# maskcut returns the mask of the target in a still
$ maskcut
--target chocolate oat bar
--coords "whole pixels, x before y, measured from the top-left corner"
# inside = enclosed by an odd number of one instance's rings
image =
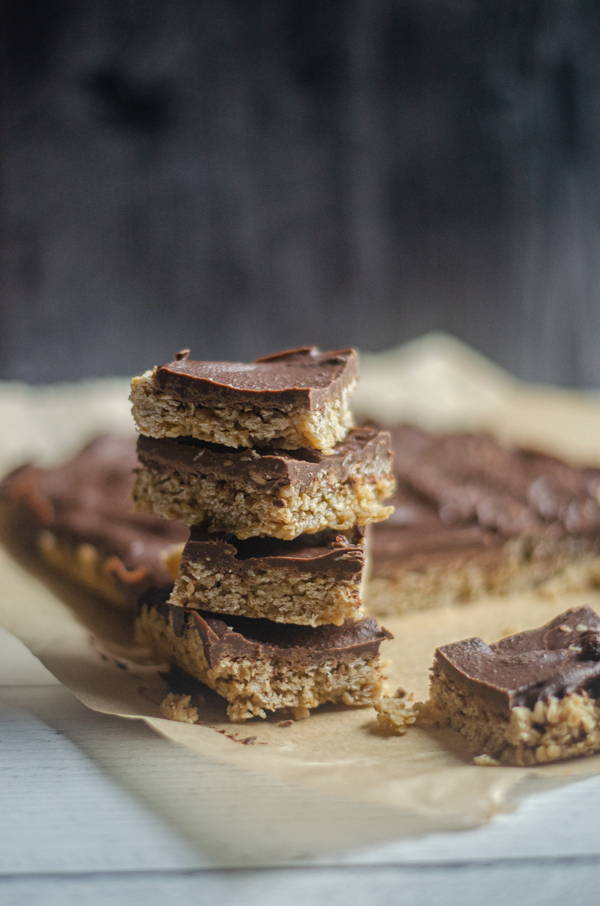
[[[393,492],[395,485],[392,472],[389,434],[369,428],[356,428],[328,455],[316,450],[231,449],[188,438],[158,439],[140,436],[138,442],[139,469],[133,493],[138,511],[151,512],[168,519],[179,519],[189,525],[204,524],[211,531],[231,532],[242,540],[257,535],[289,540],[328,528],[341,532],[388,517],[392,509],[383,503]]]
[[[533,588],[551,580],[555,590],[568,590],[600,583],[600,469],[573,467],[553,457],[500,444],[490,436],[463,434],[440,436],[407,426],[390,429],[398,489],[393,501],[395,511],[386,523],[372,527],[371,542],[374,568],[364,596],[373,613],[394,613],[469,600],[486,593],[506,593]]]
[[[141,433],[155,438],[191,437],[204,441],[232,447],[267,446],[286,449],[315,448],[329,454],[353,425],[347,402],[356,384],[358,356],[352,349],[321,353],[314,347],[305,347],[258,359],[253,363],[205,362],[188,359],[188,349],[177,354],[175,361],[155,368],[133,379],[131,398],[134,418]]]
[[[137,462],[134,438],[105,436],[92,441],[70,460],[57,467],[44,469],[26,465],[12,472],[0,485],[0,500],[7,532],[40,553],[44,560],[78,582],[120,606],[132,606],[137,596],[149,587],[172,588],[180,555],[190,530],[180,523],[168,522],[148,514],[132,512],[131,491],[133,483],[133,470]]]
[[[600,751],[600,620],[592,609],[585,607],[568,611],[541,628],[514,635],[490,646],[477,637],[441,647],[436,651],[432,673],[429,707],[444,716],[451,727],[458,731],[467,739],[471,749],[489,763],[491,759],[512,765],[533,765]]]
[[[181,668],[213,689],[229,702],[227,712],[230,720],[239,721],[282,709],[293,709],[297,718],[307,716],[310,710],[326,702],[339,702],[351,705],[368,705],[381,695],[382,685],[379,654],[380,643],[392,636],[373,619],[349,620],[341,626],[307,627],[228,615],[221,615],[169,604],[164,594],[148,592],[140,601],[136,627],[136,637],[139,643],[152,649],[155,656]]]
[[[270,538],[252,538],[242,541],[229,534],[210,534],[201,528],[193,528],[182,555],[179,572],[169,603],[213,612],[313,626],[331,623],[341,626],[346,620],[359,618],[361,602],[361,583],[365,557],[363,532],[357,528],[345,534],[328,530],[286,541]]]

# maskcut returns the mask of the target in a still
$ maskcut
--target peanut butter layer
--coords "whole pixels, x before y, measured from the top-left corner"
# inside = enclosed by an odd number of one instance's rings
[[[191,524],[205,524],[210,531],[231,532],[241,539],[261,535],[290,540],[305,532],[312,533],[328,528],[343,531],[387,517],[392,510],[383,503],[394,491],[389,434],[369,428],[357,428],[336,446],[331,456],[315,450],[278,451],[269,448],[242,450],[232,450],[188,438],[158,439],[140,436],[138,443],[139,470],[133,494],[138,509]]]
[[[131,397],[134,418],[140,431],[151,437],[190,437],[231,447],[270,446],[287,449],[307,447],[329,451],[344,438],[352,424],[348,400],[356,381],[358,356],[352,349],[321,353],[314,347],[305,347],[256,360],[252,363],[204,362],[189,359],[187,350],[179,353],[174,361],[156,368],[133,380]]]
[[[398,483],[392,518],[372,531],[373,572],[367,595],[369,606],[378,612],[395,612],[472,598],[490,591],[502,593],[537,586],[549,580],[570,589],[600,582],[600,508],[598,502],[600,469],[578,469],[550,456],[505,446],[485,435],[433,435],[409,425],[391,429],[395,473]]]
[[[232,535],[209,534],[203,529],[193,528],[183,553],[178,576],[171,598],[171,603],[210,611],[314,626],[331,623],[339,625],[351,618],[358,619],[361,602],[361,583],[365,556],[362,530],[355,529],[345,535],[329,530],[311,535],[302,535],[290,542],[271,538],[251,538],[241,542]]]
[[[541,628],[521,633],[489,646],[480,639],[474,638],[441,647],[435,652],[429,705],[431,712],[441,713],[451,726],[465,736],[474,752],[506,763],[519,764],[542,763],[600,750],[600,621],[592,609],[586,607],[565,612]]]
[[[134,479],[133,469],[137,463],[135,439],[105,436],[92,441],[70,460],[57,467],[45,469],[29,465],[23,466],[6,477],[0,486],[0,495],[13,533],[31,541],[46,560],[116,603],[125,604],[149,586],[172,587],[176,565],[189,531],[180,523],[168,522],[148,514],[132,512],[131,491]]]

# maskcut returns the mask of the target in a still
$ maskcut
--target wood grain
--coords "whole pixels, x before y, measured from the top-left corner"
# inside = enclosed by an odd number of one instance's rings
[[[381,349],[434,328],[452,331],[524,378],[587,386],[600,385],[599,143],[600,137],[600,6],[588,0],[502,2],[436,0],[283,0],[144,0],[5,0],[5,91],[0,123],[2,134],[0,377],[40,381],[137,372],[189,344],[197,357],[250,357],[302,342]]]

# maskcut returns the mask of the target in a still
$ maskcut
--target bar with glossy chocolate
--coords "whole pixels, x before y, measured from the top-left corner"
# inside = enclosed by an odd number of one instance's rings
[[[283,709],[292,709],[297,717],[306,717],[310,710],[326,702],[340,702],[350,705],[369,705],[382,694],[382,682],[379,648],[382,641],[392,636],[373,619],[350,620],[339,626],[309,627],[207,612],[168,603],[166,594],[149,592],[140,600],[136,628],[136,637],[139,643],[151,649],[156,657],[179,667],[214,690],[228,701],[228,717],[235,722]]]
[[[600,619],[590,607],[585,607],[565,612],[541,628],[520,633],[489,646],[477,637],[441,647],[436,651],[432,673],[429,708],[443,716],[451,727],[462,734],[476,754],[503,763],[521,765],[539,764],[600,751]]]
[[[375,613],[394,613],[469,600],[487,593],[502,594],[544,585],[560,592],[600,584],[600,469],[576,468],[553,457],[504,445],[486,435],[434,435],[408,425],[390,429],[398,489],[393,500],[394,512],[388,522],[373,527],[371,534],[372,571],[365,593],[366,604]]]
[[[210,534],[201,528],[193,528],[182,555],[178,576],[170,599],[170,603],[208,611],[313,626],[328,624],[342,625],[346,620],[359,618],[361,603],[361,583],[365,558],[363,530],[356,528],[344,534],[329,530],[310,535],[302,535],[290,542],[271,538],[252,538],[242,541],[229,534]]]
[[[138,440],[139,468],[133,494],[138,511],[150,512],[168,519],[179,519],[189,525],[203,524],[211,531],[229,532],[241,539],[257,536],[267,536],[287,540],[328,528],[341,532],[388,517],[392,509],[383,503],[394,491],[389,434],[369,428],[356,428],[328,456],[316,450],[231,449],[187,438],[151,438],[141,435]]]
[[[56,467],[44,468],[26,465],[12,472],[0,485],[0,499],[7,531],[21,543],[29,544],[46,562],[117,605],[133,606],[137,595],[150,587],[172,588],[181,552],[190,531],[181,523],[169,522],[149,514],[132,512],[131,492],[137,460],[134,438],[103,436],[91,442],[70,460]]]
[[[358,359],[357,351],[350,349],[321,353],[314,347],[304,347],[257,359],[254,363],[204,362],[189,359],[189,349],[178,353],[174,361],[151,370],[133,379],[131,398],[134,418],[141,433],[153,437],[187,437],[231,447],[267,446],[286,449],[315,448],[329,454],[353,426],[348,401],[356,383]]]

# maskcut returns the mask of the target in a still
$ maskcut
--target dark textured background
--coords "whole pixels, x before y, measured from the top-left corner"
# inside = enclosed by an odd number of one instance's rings
[[[5,51],[3,55],[0,352],[0,376],[38,381],[140,371],[188,344],[196,357],[250,357],[300,343],[382,349],[431,329],[450,330],[525,378],[600,387],[600,4],[597,0],[352,0],[14,0],[2,4]]]

